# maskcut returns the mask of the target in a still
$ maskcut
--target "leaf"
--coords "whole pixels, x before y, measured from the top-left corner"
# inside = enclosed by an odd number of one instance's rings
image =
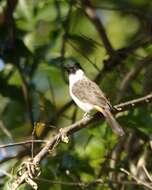
[[[74,34],[70,34],[69,36],[68,34],[68,39],[73,42],[82,54],[85,53],[87,55],[93,53],[97,47],[97,44],[92,40],[88,38],[83,35],[84,36],[80,35],[82,36]]]

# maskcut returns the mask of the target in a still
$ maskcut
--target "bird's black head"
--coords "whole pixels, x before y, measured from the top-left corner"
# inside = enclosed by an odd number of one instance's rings
[[[75,74],[78,69],[81,69],[81,67],[77,62],[76,64],[68,66],[66,69],[69,75],[70,74]]]

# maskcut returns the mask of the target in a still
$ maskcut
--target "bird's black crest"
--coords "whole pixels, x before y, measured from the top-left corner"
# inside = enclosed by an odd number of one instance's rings
[[[76,64],[68,66],[66,69],[69,74],[75,74],[78,69],[81,69],[81,67],[79,63],[76,63]]]

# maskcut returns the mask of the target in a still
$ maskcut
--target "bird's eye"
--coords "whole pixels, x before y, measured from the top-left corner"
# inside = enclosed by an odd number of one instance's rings
[[[77,68],[73,67],[69,67],[67,70],[69,74],[72,73],[70,74],[75,74],[77,70]]]

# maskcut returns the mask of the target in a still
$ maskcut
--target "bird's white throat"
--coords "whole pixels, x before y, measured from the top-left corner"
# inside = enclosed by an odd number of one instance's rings
[[[82,102],[81,100],[76,97],[77,96],[73,94],[72,89],[74,85],[77,81],[82,80],[87,78],[84,73],[83,70],[80,69],[75,72],[77,73],[70,74],[69,77],[69,84],[70,84],[69,86],[70,94],[72,98],[79,107],[86,112],[88,112],[93,109],[93,106],[91,104]]]
[[[73,73],[69,75],[69,80],[70,86],[74,86],[72,85],[79,80],[81,80],[85,78],[85,74],[84,74],[83,70],[79,69],[75,72],[77,73]]]

